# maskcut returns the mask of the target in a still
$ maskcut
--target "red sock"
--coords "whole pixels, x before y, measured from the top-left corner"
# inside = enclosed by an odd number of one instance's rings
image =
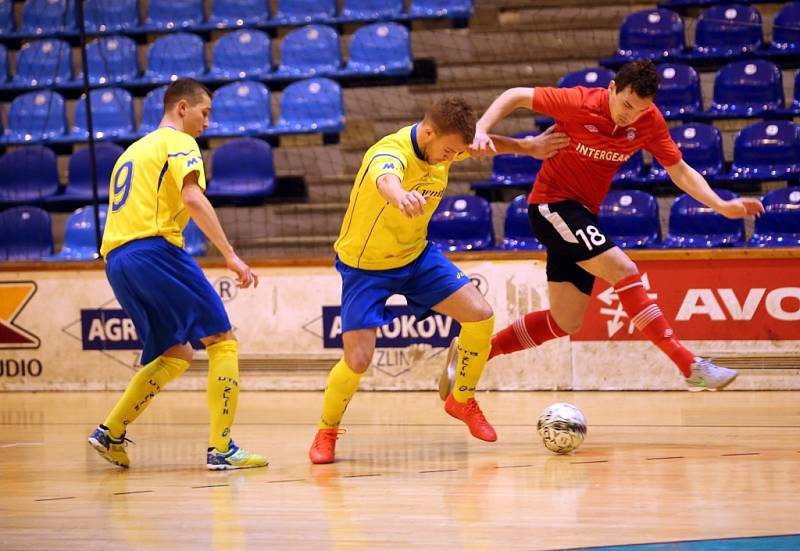
[[[640,331],[669,357],[686,377],[691,376],[691,365],[696,357],[673,336],[673,331],[657,304],[648,297],[639,273],[619,281],[615,286],[615,290],[624,309],[636,327]]]
[[[490,359],[498,355],[507,354],[525,349],[532,348],[552,339],[567,335],[558,325],[553,318],[549,310],[530,313],[517,319],[514,323],[495,334],[492,339],[492,347],[488,358]]]

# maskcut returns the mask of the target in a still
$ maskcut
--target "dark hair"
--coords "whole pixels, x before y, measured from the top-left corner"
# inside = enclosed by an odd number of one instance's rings
[[[441,135],[454,134],[461,135],[465,144],[470,144],[475,136],[476,118],[475,113],[465,99],[455,96],[447,96],[438,100],[428,111],[425,116],[425,121],[431,124],[437,133]]]
[[[619,92],[630,86],[635,94],[640,97],[647,99],[654,98],[659,86],[659,78],[658,73],[654,64],[651,60],[638,60],[624,64],[616,75],[614,79],[616,86],[616,91]]]
[[[202,100],[202,96],[207,95],[210,99],[213,93],[203,84],[191,78],[179,78],[171,83],[167,88],[164,95],[164,110],[165,112],[175,105],[182,99],[186,100],[189,105],[194,105],[198,103]]]

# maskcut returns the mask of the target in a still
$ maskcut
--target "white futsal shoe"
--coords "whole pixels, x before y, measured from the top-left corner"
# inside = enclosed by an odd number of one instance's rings
[[[737,370],[717,366],[710,361],[699,358],[695,358],[695,362],[691,366],[691,375],[685,379],[690,391],[701,391],[706,390],[713,391],[722,390],[735,380],[738,374]]]

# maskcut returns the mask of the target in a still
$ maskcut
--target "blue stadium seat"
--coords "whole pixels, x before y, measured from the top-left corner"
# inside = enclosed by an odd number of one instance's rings
[[[345,0],[338,22],[370,21],[379,20],[397,20],[402,18],[404,9],[403,0]]]
[[[338,133],[344,129],[345,119],[344,107],[341,89],[339,84],[329,79],[321,78],[315,78],[299,81],[291,84],[283,91],[280,101],[280,115],[276,130],[280,133]]]
[[[204,18],[204,0],[148,0],[146,21],[143,27],[147,29],[160,30],[189,29],[202,23]]]
[[[615,74],[612,70],[601,67],[592,67],[566,73],[557,81],[557,87],[562,88],[569,88],[577,86],[607,88],[610,83],[614,78]]]
[[[612,183],[613,187],[627,187],[639,184],[645,175],[644,170],[643,155],[641,149],[631,156],[631,158],[623,164],[613,178]]]
[[[84,8],[85,27],[87,32],[118,32],[129,31],[139,26],[140,13],[139,0],[116,0],[112,1],[106,0],[86,0]]]
[[[761,47],[763,43],[763,38],[760,13],[756,8],[742,4],[725,4],[710,7],[701,14],[697,21],[694,46],[691,52],[687,55],[690,59],[709,58],[730,58],[740,56]]]
[[[90,84],[99,85],[120,84],[130,82],[138,77],[139,72],[136,43],[131,39],[123,36],[112,36],[95,39],[87,45],[87,59]]]
[[[491,188],[495,188],[499,186],[532,187],[538,173],[542,165],[542,160],[526,155],[503,154],[494,156],[492,160],[492,174],[488,181],[471,183],[471,189],[475,190]],[[538,132],[531,131],[515,134],[515,138],[538,135]]]
[[[68,168],[68,181],[67,186],[63,193],[51,196],[45,199],[48,208],[58,210],[73,209],[93,201],[93,194],[90,169],[90,152],[88,148],[83,148],[76,151],[70,156]],[[111,143],[96,143],[95,148],[95,163],[98,191],[98,197],[101,202],[108,202],[109,192],[109,184],[115,163],[124,150],[118,145]]]
[[[57,192],[59,184],[55,153],[47,147],[35,145],[13,150],[0,157],[0,204],[9,205],[15,205],[36,204]]]
[[[714,117],[750,117],[761,116],[784,108],[784,97],[781,71],[774,63],[764,60],[747,60],[728,64],[717,73],[714,84],[714,96],[707,115]]]
[[[754,234],[748,243],[749,246],[764,247],[791,246],[800,248],[800,186],[789,186],[784,188],[774,190],[769,192],[762,197],[762,202],[765,208],[765,213],[755,220]]]
[[[774,17],[772,39],[769,49],[769,54],[800,55],[800,2],[790,2]]]
[[[800,173],[800,125],[787,121],[758,122],[738,131],[734,145],[734,156],[730,176],[737,180],[771,180],[796,179]]]
[[[532,231],[528,214],[528,203],[527,194],[521,194],[514,198],[509,204],[506,211],[506,215],[504,223],[504,236],[498,245],[498,249],[505,250],[541,250],[545,247],[537,240]]]
[[[91,91],[91,103],[94,135],[97,140],[110,139],[129,139],[134,136],[135,118],[132,97],[128,91],[120,88],[102,88]],[[85,94],[76,103],[73,129],[70,138],[77,140],[84,140],[88,138]]]
[[[192,257],[202,257],[207,255],[208,249],[208,241],[205,235],[196,224],[193,219],[190,219],[183,231],[184,241],[184,248]]]
[[[210,137],[219,136],[255,135],[266,133],[271,127],[270,93],[263,83],[248,81],[240,81],[223,86],[214,93],[209,127],[205,134]]]
[[[0,260],[14,261],[39,260],[53,253],[53,245],[51,221],[50,216],[46,211],[30,206],[20,206],[0,212]]]
[[[309,25],[294,30],[286,35],[280,47],[280,64],[277,72],[284,76],[303,77],[336,73],[341,67],[342,57],[338,33],[333,28],[323,25]]]
[[[359,28],[352,36],[349,53],[349,61],[344,72],[348,74],[369,75],[373,74],[394,76],[411,74],[413,67],[411,45],[408,30],[399,24],[387,22],[381,22]]]
[[[138,131],[139,135],[143,135],[153,131],[157,128],[164,114],[163,107],[163,101],[166,89],[168,85],[164,85],[150,91],[145,97],[142,107],[142,114],[141,123]]]
[[[630,190],[627,191],[611,191],[601,205],[598,220],[601,228],[619,247],[625,249],[659,247],[661,234],[657,200],[650,194],[642,191]]]
[[[703,111],[703,106],[700,79],[695,69],[688,65],[667,63],[659,66],[658,71],[660,78],[660,84],[654,101],[666,119],[676,119],[687,118]]]
[[[7,83],[9,75],[8,68],[8,53],[6,47],[0,43],[0,89]],[[4,0],[0,0],[1,3]]]
[[[213,150],[212,157],[213,176],[206,192],[207,197],[216,204],[250,205],[262,203],[275,189],[275,173],[272,150],[269,144],[256,138],[242,138],[227,142]]]
[[[94,206],[88,205],[74,211],[66,221],[63,246],[58,253],[45,258],[45,260],[60,261],[89,261],[99,258],[95,227],[95,215]],[[100,233],[101,237],[104,230],[108,208],[105,204],[99,206]]]
[[[5,35],[10,34],[14,31],[14,19],[13,0],[0,0],[0,33]]]
[[[12,80],[12,85],[20,87],[48,87],[57,84],[62,84],[72,80],[72,58],[70,46],[64,40],[54,39],[44,39],[29,42],[23,45],[17,55],[16,64],[16,73]]]
[[[144,79],[150,82],[167,82],[175,80],[179,77],[189,77],[196,78],[201,76],[205,71],[205,58],[203,41],[199,36],[188,33],[178,33],[176,34],[163,36],[155,40],[150,47],[147,56],[148,61]]]
[[[486,250],[494,247],[494,234],[491,215],[491,210],[489,202],[482,198],[469,195],[455,195],[443,197],[436,211],[431,218],[428,229],[428,237],[431,244],[444,251]]]
[[[19,95],[11,102],[8,113],[8,125],[1,141],[13,143],[26,142],[34,142],[54,139],[64,135],[66,131],[66,113],[64,99],[59,93],[48,90],[42,90]]]
[[[671,11],[663,9],[651,9],[634,12],[625,17],[619,32],[619,45],[616,56],[621,62],[638,58],[647,58],[656,60],[675,56],[681,53],[685,45],[685,38],[684,21],[679,15]]]
[[[270,15],[269,0],[212,0],[211,11],[208,21],[208,26],[215,28],[230,28],[244,26],[263,25],[268,23]]]
[[[25,0],[22,10],[22,22],[19,29],[20,34],[29,35],[39,35],[75,31],[75,7],[74,0]]]
[[[409,10],[409,17],[413,19],[428,18],[445,18],[458,19],[471,17],[473,12],[473,0],[411,0],[411,4]]]
[[[687,194],[682,194],[672,205],[670,213],[668,234],[664,240],[664,247],[673,248],[688,248],[733,247],[742,243],[744,236],[744,221],[728,219],[702,204]],[[731,200],[737,196],[729,190],[715,188],[716,193],[724,200]]]
[[[310,23],[329,23],[334,21],[336,14],[336,0],[278,0],[277,9],[274,15],[273,21],[281,25],[293,24],[291,25]]]
[[[270,40],[266,33],[252,29],[244,29],[229,33],[217,40],[213,48],[212,61],[209,76],[213,78],[226,79],[235,79],[261,77],[269,74],[272,70],[272,54]]]
[[[693,168],[709,180],[723,174],[724,162],[721,132],[715,127],[706,124],[694,123],[670,128],[670,135],[680,149],[684,160]],[[669,181],[669,177],[665,169],[655,158],[653,164],[646,178],[647,181],[663,183]]]

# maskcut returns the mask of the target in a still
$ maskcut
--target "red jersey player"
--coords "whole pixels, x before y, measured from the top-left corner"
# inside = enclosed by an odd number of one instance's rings
[[[479,154],[495,148],[487,133],[501,120],[517,108],[526,108],[553,116],[558,130],[569,135],[570,144],[543,163],[529,198],[529,217],[534,234],[548,248],[546,275],[551,309],[527,314],[493,336],[490,358],[537,346],[545,341],[579,332],[596,276],[613,285],[623,307],[635,326],[677,365],[691,390],[719,390],[731,383],[738,373],[734,370],[720,367],[695,356],[680,343],[657,305],[647,296],[636,265],[598,226],[597,214],[618,169],[637,150],[646,149],[662,164],[677,187],[729,219],[763,214],[764,209],[759,200],[753,198],[721,199],[700,174],[684,162],[680,151],[671,138],[664,118],[653,102],[659,83],[657,71],[651,61],[635,61],[623,66],[607,89],[578,87],[568,89],[546,88],[512,88],[499,95],[478,122],[472,149]],[[440,393],[446,393],[451,385],[455,345],[451,342],[451,352],[440,382]]]

